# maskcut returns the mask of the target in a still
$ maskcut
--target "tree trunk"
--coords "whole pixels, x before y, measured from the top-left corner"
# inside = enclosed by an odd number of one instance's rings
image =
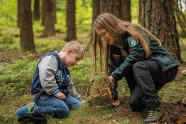
[[[20,27],[20,0],[16,1],[18,2],[17,6],[18,4],[17,9],[17,27]]]
[[[121,3],[122,7],[123,14],[121,15],[123,15],[122,19],[125,21],[130,21],[131,23],[131,1],[129,0],[121,0],[122,5]]]
[[[164,47],[171,53],[174,58],[181,62],[180,49],[178,32],[176,27],[176,23],[174,13],[173,7],[175,3],[171,0],[154,0],[156,1],[148,0],[143,0],[142,6],[141,21],[142,26],[149,30],[151,32],[161,40]]]
[[[138,18],[138,22],[141,23],[141,19],[142,9],[142,0],[139,0],[139,7]]]
[[[76,33],[76,29],[75,16],[75,0],[67,0],[67,5],[66,14],[66,18],[67,30],[66,34],[67,32],[66,41],[75,40],[77,39]]]
[[[130,0],[108,0],[110,1],[106,0],[100,0],[100,13],[102,13],[106,12],[111,13],[117,17],[125,21],[131,21],[131,15],[130,4]]]
[[[42,24],[44,27],[45,23],[45,19],[46,7],[46,0],[42,0]]]
[[[44,22],[45,28],[43,34],[45,36],[51,36],[55,35],[55,24],[56,20],[55,17],[56,17],[55,13],[56,15],[55,11],[56,13],[55,6],[57,5],[53,5],[56,3],[56,0],[48,0],[44,1],[46,2],[45,6],[46,4],[46,9],[44,17],[45,21]]]
[[[94,22],[97,17],[100,13],[100,0],[92,0],[92,10],[93,8],[92,12],[93,10],[92,22]]]
[[[104,12],[110,13],[121,19],[123,18],[123,16],[122,5],[121,0],[108,0],[110,1],[106,0],[100,0],[100,13],[106,13]]]
[[[20,45],[22,50],[29,51],[35,51],[35,48],[33,36],[32,20],[31,4],[31,0],[19,0],[19,4],[18,2],[20,9],[19,8],[20,12]]]
[[[54,18],[54,23],[56,24],[57,23],[56,10],[56,4],[57,4],[56,0],[54,0],[54,12],[53,10]]]
[[[34,0],[34,20],[39,20],[40,18],[40,0]]]
[[[92,24],[91,29],[93,26],[93,24],[95,20],[100,13],[100,0],[92,0],[92,10],[93,8],[92,13],[93,11],[92,16],[93,14],[92,19]],[[92,29],[90,35],[91,39],[93,38]],[[91,43],[91,40],[90,41],[89,43]]]

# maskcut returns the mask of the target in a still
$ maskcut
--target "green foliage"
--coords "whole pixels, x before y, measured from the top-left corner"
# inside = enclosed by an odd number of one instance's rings
[[[136,23],[137,25],[138,21],[138,8],[139,4],[138,6],[138,1],[135,0],[131,0],[131,15],[132,23]]]
[[[181,53],[181,57],[185,62],[186,60],[186,50],[183,50]]]
[[[19,96],[21,95],[30,88],[30,86],[32,79],[33,75],[36,65],[36,61],[31,61],[31,60],[30,56],[26,56],[28,57],[23,57],[22,59],[15,62],[15,64],[12,64],[5,67],[4,68],[0,73],[0,95],[1,99],[0,103],[2,103],[11,98],[16,97],[14,96]],[[4,66],[6,64],[0,64],[0,67]]]
[[[0,44],[13,44],[14,40],[11,36],[4,36],[0,37]]]
[[[184,90],[186,86],[186,79],[184,76],[179,79],[181,80],[174,80],[174,82],[171,82],[167,84],[163,87],[164,88],[160,90],[159,95],[162,100],[162,101],[167,102],[175,103],[183,99],[185,94],[185,90]]]
[[[63,14],[66,10],[66,0],[59,0],[55,1],[57,2],[56,6],[56,10],[62,12]]]
[[[81,31],[89,31],[91,26],[92,16],[92,12],[91,1],[84,0],[84,2],[81,0],[77,0],[76,3],[76,18],[77,30],[79,31],[83,30]]]
[[[0,36],[0,51],[4,51],[17,50],[19,49],[19,45],[16,40],[12,35],[3,35],[5,36]]]
[[[40,53],[43,52],[41,53],[45,52],[43,53],[49,52],[56,51],[54,50],[60,51],[62,49],[66,42],[62,40],[53,40],[49,38],[50,39],[35,40],[36,51]]]
[[[118,81],[118,85],[117,92],[118,90],[118,95],[125,96],[123,97],[127,96],[130,96],[130,94],[127,82],[126,81],[124,77],[122,80]]]
[[[41,20],[39,21],[33,21],[33,29],[34,35],[42,35],[44,28],[45,27],[41,25]]]
[[[76,14],[76,18],[77,24],[88,23],[90,23],[92,19],[92,15],[91,17],[92,13],[92,7],[90,5],[84,6],[83,5],[82,1],[78,1],[80,0],[76,1],[76,8],[77,6]]]
[[[91,62],[89,58],[84,58],[83,60],[79,61],[79,62],[76,66],[69,68],[69,69],[71,73],[74,85],[79,86],[85,86],[85,87],[89,85],[90,83],[90,81],[92,73],[90,69],[91,69],[91,64],[90,64]]]
[[[90,29],[91,22],[92,18],[92,12],[91,1],[87,0],[77,0],[76,3],[76,26],[77,32],[82,31],[89,31]],[[57,20],[57,24],[55,26],[56,31],[63,33],[67,32],[66,31],[66,1],[57,1],[57,14],[56,12]]]
[[[181,57],[185,62],[186,60],[186,38],[181,38],[183,37],[179,38],[180,43],[179,41],[180,44],[181,50]]]
[[[0,12],[0,29],[3,30],[11,27],[15,27],[17,23],[17,10],[16,12],[17,8],[17,0],[7,0],[9,1],[5,0],[1,0],[0,3],[0,9],[1,7]]]
[[[13,64],[4,63],[0,63],[0,96],[1,98],[0,103],[3,107],[0,108],[0,123],[17,123],[17,118],[15,115],[15,110],[25,105],[32,100],[32,95],[26,95],[24,94],[30,90],[31,83],[37,62],[37,60],[31,60],[31,56],[26,56],[17,61]],[[97,106],[89,106],[86,102],[83,107],[74,111],[72,111],[69,117],[65,119],[55,119],[51,117],[47,117],[48,119],[48,123],[113,123],[117,123],[126,124],[131,123],[131,118],[129,121],[128,117],[130,117],[129,112],[121,110],[128,107],[123,106],[119,107],[120,111],[114,111],[118,109],[111,109],[107,107]],[[18,28],[12,30],[12,28],[15,28],[17,24],[17,0],[0,0],[0,52],[8,52],[11,54],[15,53],[14,55],[18,53],[20,48],[19,45],[19,32]],[[85,92],[90,84],[90,80],[92,75],[91,64],[90,58],[84,58],[75,66],[70,69],[74,84],[76,88],[81,95],[86,96],[81,92]],[[78,37],[87,35],[91,27],[92,15],[91,0],[76,0],[76,26]],[[34,38],[36,49],[38,53],[44,53],[56,50],[59,52],[66,42],[63,40],[54,40],[53,37],[47,38],[40,37],[44,30],[44,26],[41,26],[41,20],[39,21],[33,21],[33,29],[35,38]],[[175,80],[171,83],[165,85],[165,87],[158,93],[163,102],[176,102],[183,99],[185,95],[184,91],[186,79],[183,77],[179,80]],[[66,33],[66,0],[57,0],[57,23],[55,26],[56,31],[62,33]],[[130,95],[126,81],[124,79],[118,82],[118,92],[120,96]],[[132,21],[133,23],[137,23],[138,15],[138,1],[133,0],[131,1]],[[134,123],[142,123],[138,116],[132,115]],[[186,54],[185,49],[181,54],[183,59],[186,60]],[[180,39],[181,46],[185,46],[185,39]],[[97,71],[99,66],[97,62]],[[127,101],[121,101],[123,103]],[[98,75],[98,72],[95,73]]]
[[[66,31],[66,12],[57,11],[56,15],[57,17],[57,24],[55,26],[56,31],[63,33],[67,32]]]

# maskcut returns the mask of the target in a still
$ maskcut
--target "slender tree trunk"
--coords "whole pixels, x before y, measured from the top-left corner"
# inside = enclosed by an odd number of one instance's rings
[[[153,0],[155,1],[150,0],[147,0],[143,1],[142,9],[141,24],[161,40],[164,47],[171,53],[173,57],[181,62],[180,49],[178,32],[176,27],[176,23],[174,13],[173,7],[175,3],[171,0]]]
[[[20,0],[16,1],[18,2],[17,6],[18,4],[17,9],[17,27],[20,27]]]
[[[67,0],[67,5],[66,14],[66,18],[67,30],[66,34],[67,32],[66,41],[75,40],[77,39],[76,33],[76,29],[75,16],[75,0]]]
[[[106,12],[111,13],[117,17],[121,19],[123,18],[123,16],[122,5],[121,0],[108,0],[110,1],[106,0],[100,0],[100,13],[102,13]]]
[[[139,11],[138,18],[138,22],[141,23],[141,19],[142,9],[142,0],[139,0]]]
[[[54,16],[54,20],[55,24],[57,23],[56,10],[56,4],[57,4],[56,0],[54,0],[54,11],[53,12]]]
[[[46,7],[46,0],[42,0],[42,24],[44,27],[45,23],[45,19]]]
[[[100,13],[100,0],[92,0],[92,7],[93,11],[92,22],[94,22],[97,17]]]
[[[92,13],[93,11],[92,16],[93,14],[92,18],[92,22],[91,29],[93,26],[93,24],[95,20],[100,13],[100,0],[92,0],[92,10],[93,8]],[[92,40],[93,37],[92,31],[92,29],[90,35]],[[91,39],[90,42],[88,44],[92,43],[91,42]]]
[[[34,20],[39,20],[40,18],[40,0],[34,0]]]
[[[100,13],[102,13],[106,12],[111,13],[117,17],[125,21],[131,21],[131,15],[130,4],[130,0],[100,0]]]
[[[122,10],[123,12],[122,17],[123,15],[122,19],[125,21],[130,21],[131,23],[131,1],[129,0],[121,0]]]
[[[29,51],[35,51],[35,48],[33,36],[32,20],[31,4],[31,0],[19,0],[19,4],[18,2],[20,9],[19,8],[20,12],[20,45],[22,50]]]
[[[56,15],[55,11],[56,12],[54,3],[55,5],[56,1],[55,3],[56,0],[47,0],[45,1],[46,3],[46,11],[44,16],[45,22],[44,21],[45,28],[43,34],[45,36],[51,36],[55,35],[55,24],[56,20],[55,17],[56,17],[55,13]]]

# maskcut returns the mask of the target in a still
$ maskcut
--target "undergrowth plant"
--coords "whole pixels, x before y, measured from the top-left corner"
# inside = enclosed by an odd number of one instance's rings
[[[33,76],[33,74],[35,70],[36,65],[36,61],[31,61],[31,57],[30,56],[26,56],[19,60],[14,63],[16,64],[12,64],[5,67],[0,73],[1,74],[0,79],[0,98],[1,96],[0,104],[4,103],[12,98],[16,96],[20,96],[24,94],[25,92],[29,90],[30,86]],[[2,63],[0,66],[3,66]]]
[[[3,35],[5,36],[1,36],[0,39],[0,51],[4,51],[8,52],[12,50],[18,50],[19,49],[19,45],[15,38],[11,35]]]

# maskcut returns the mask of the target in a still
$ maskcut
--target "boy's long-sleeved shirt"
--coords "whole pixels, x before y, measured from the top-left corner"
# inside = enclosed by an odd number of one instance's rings
[[[31,89],[31,94],[33,95],[37,94],[41,92],[43,93],[43,92],[49,95],[55,95],[60,92],[62,92],[66,95],[70,94],[72,96],[78,99],[79,98],[81,97],[76,91],[75,87],[74,87],[70,73],[68,69],[63,63],[60,58],[57,52],[56,51],[54,52],[48,53],[42,57],[39,61],[35,71],[34,78],[32,82]]]

